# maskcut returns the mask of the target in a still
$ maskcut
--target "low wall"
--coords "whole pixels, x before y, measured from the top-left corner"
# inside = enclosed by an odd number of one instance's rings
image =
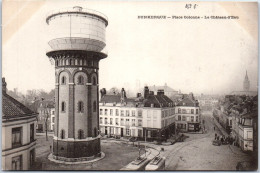
[[[88,160],[95,156],[99,155],[101,151],[100,142],[100,138],[96,138],[96,139],[84,141],[73,141],[55,140],[54,138],[53,143],[53,155],[54,159],[61,160],[72,161],[86,160]],[[75,158],[80,158],[78,159]]]

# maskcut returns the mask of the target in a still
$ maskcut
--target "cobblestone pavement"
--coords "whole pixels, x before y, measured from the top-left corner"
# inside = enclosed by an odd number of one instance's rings
[[[177,143],[173,145],[167,146],[164,147],[165,151],[161,154],[166,157],[166,170],[236,170],[236,166],[237,162],[242,161],[250,160],[250,158],[247,154],[243,153],[240,149],[234,146],[227,145],[215,146],[211,144],[214,138],[215,133],[222,135],[218,128],[214,131],[214,124],[211,113],[201,115],[204,120],[205,118],[205,125],[207,130],[207,134],[184,134],[190,136],[183,142]]]

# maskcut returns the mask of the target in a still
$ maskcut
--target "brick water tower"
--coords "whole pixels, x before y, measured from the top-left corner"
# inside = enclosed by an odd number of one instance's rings
[[[89,160],[101,156],[100,139],[98,135],[99,131],[99,108],[98,103],[99,85],[99,61],[108,56],[103,50],[105,47],[105,32],[108,21],[106,16],[99,12],[77,6],[69,9],[63,9],[51,12],[47,17],[46,21],[49,26],[49,35],[54,36],[48,43],[52,50],[47,52],[47,56],[55,63],[55,76],[56,80],[55,95],[55,126],[52,153],[53,159],[73,162],[74,161],[82,161]]]

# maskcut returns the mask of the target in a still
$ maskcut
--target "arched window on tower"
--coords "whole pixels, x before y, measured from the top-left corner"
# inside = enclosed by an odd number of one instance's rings
[[[84,139],[84,131],[81,129],[79,129],[78,132],[78,139]]]
[[[66,106],[65,102],[62,102],[61,105],[61,112],[66,112]]]
[[[84,84],[84,80],[83,76],[79,75],[78,78],[78,83],[77,81],[78,85],[83,85]]]
[[[94,101],[93,104],[93,112],[96,112],[97,106],[96,101]]]
[[[61,139],[64,139],[65,137],[65,130],[62,129],[60,135]]]
[[[64,85],[66,84],[66,77],[64,76],[62,76],[61,80],[61,84]]]
[[[98,136],[97,135],[97,130],[95,126],[94,131],[94,137]]]
[[[82,101],[79,101],[78,104],[78,112],[83,113],[84,111],[84,105]]]
[[[81,58],[80,61],[79,65],[83,65],[83,60]]]
[[[96,78],[97,77],[93,76],[92,81],[92,85],[96,85]]]
[[[69,65],[72,65],[72,59],[69,60]]]
[[[58,62],[60,61],[56,60],[56,66],[60,65],[59,64]]]

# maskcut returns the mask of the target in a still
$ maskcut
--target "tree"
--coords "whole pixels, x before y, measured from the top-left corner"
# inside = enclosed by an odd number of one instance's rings
[[[49,118],[50,114],[50,108],[49,110],[48,105],[47,103],[44,107],[43,112],[44,110],[44,121],[45,129],[46,137],[46,141],[48,141],[48,124],[49,122],[48,121],[50,117]]]
[[[108,92],[108,94],[111,94],[116,95],[120,93],[118,88],[114,87],[112,87]]]

